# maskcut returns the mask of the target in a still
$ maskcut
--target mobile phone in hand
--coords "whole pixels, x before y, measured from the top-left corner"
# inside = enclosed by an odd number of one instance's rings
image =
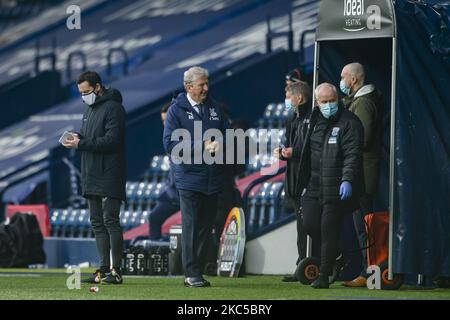
[[[60,138],[59,141],[62,145],[63,144],[67,142],[67,141],[72,139],[73,137],[71,133],[67,131],[66,130]]]

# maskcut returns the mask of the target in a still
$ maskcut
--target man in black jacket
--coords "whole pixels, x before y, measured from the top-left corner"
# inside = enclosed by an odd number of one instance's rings
[[[126,168],[125,125],[126,112],[122,104],[122,97],[119,91],[112,89],[105,89],[102,85],[101,77],[95,72],[89,71],[80,75],[77,83],[82,99],[88,106],[84,114],[80,133],[73,133],[71,139],[62,144],[68,148],[75,148],[81,150],[81,177],[82,195],[87,198],[90,211],[90,219],[93,229],[100,258],[100,268],[85,282],[94,283],[102,283],[122,284],[122,278],[120,268],[123,249],[123,237],[119,218],[121,202],[125,200]],[[110,270],[110,252],[112,252],[112,267]]]
[[[345,213],[349,213],[358,208],[358,197],[364,190],[364,181],[362,167],[363,128],[360,120],[352,113],[339,104],[336,88],[328,83],[323,83],[316,88],[315,95],[317,105],[313,111],[304,143],[300,162],[298,190],[303,190],[301,201],[303,216],[303,231],[312,237],[313,242],[320,239],[321,245],[320,277],[312,283],[312,288],[329,288],[329,281],[338,253],[338,245],[342,221]]]
[[[284,202],[285,209],[295,212],[297,216],[297,244],[298,254],[297,265],[304,256],[305,252],[304,247],[305,243],[302,231],[302,220],[300,210],[300,200],[301,190],[296,190],[298,184],[297,182],[300,164],[301,152],[311,111],[311,106],[310,102],[311,92],[309,85],[305,82],[297,80],[286,87],[286,97],[285,104],[287,108],[295,110],[292,116],[286,123],[286,146],[274,149],[274,157],[287,161],[287,167],[284,184],[285,195]],[[289,282],[298,281],[295,275],[283,277],[283,282]]]

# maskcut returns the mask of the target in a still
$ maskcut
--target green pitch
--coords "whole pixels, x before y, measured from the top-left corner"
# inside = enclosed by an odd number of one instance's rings
[[[178,300],[197,299],[201,300],[212,299],[244,299],[252,300],[275,299],[291,300],[316,299],[435,299],[450,299],[450,289],[418,289],[414,287],[403,286],[399,291],[386,291],[370,290],[362,288],[354,289],[345,288],[339,283],[334,283],[329,290],[316,290],[298,283],[281,283],[281,276],[249,276],[238,278],[206,277],[213,286],[209,288],[183,288],[183,277],[124,277],[124,284],[116,286],[110,285],[98,285],[100,291],[96,293],[89,292],[90,285],[81,283],[81,289],[68,290],[66,286],[67,274],[62,269],[36,270],[12,269],[0,269],[0,299],[13,299],[17,300],[30,299],[83,299],[87,300],[104,299],[172,299]],[[82,269],[83,276],[92,270]]]

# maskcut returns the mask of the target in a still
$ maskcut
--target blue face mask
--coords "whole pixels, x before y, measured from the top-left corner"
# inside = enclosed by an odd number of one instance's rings
[[[291,112],[295,110],[295,108],[292,104],[291,99],[286,99],[285,102],[285,106],[288,111]]]
[[[327,119],[328,119],[336,114],[338,110],[338,103],[336,102],[330,102],[323,104],[319,105],[320,110],[323,116]]]
[[[342,79],[340,82],[340,89],[345,95],[349,95],[350,93],[350,88],[346,86],[345,81]]]

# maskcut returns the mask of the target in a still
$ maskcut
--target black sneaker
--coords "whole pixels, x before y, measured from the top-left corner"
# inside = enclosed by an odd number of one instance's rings
[[[83,283],[100,284],[102,280],[106,275],[107,274],[103,272],[99,269],[97,269],[89,278],[83,279],[80,281]]]
[[[311,285],[312,288],[317,289],[327,289],[329,288],[329,284],[328,277],[326,276],[319,276]]]
[[[102,281],[102,283],[109,284],[122,284],[123,282],[122,276],[121,273],[114,268],[113,268],[110,273],[108,273],[101,279]]]
[[[329,278],[329,284],[333,284],[338,278],[340,274],[344,268],[346,264],[346,262],[344,256],[341,254],[336,260],[334,265],[333,267],[332,274]]]

